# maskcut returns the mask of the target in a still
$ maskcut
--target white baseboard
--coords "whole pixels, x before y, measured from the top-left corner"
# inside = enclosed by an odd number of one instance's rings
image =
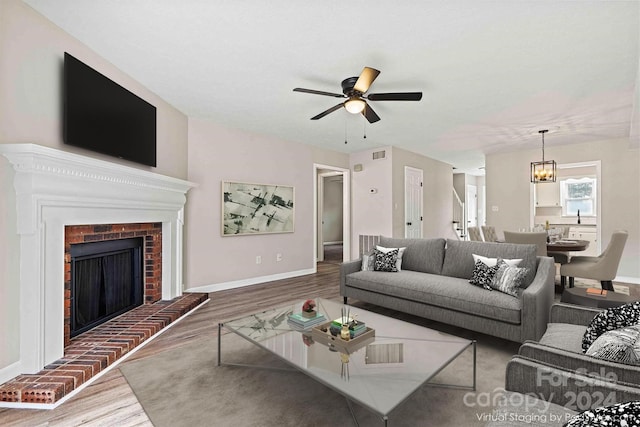
[[[207,293],[238,288],[263,283],[278,280],[286,279],[305,275],[314,274],[317,272],[317,268],[313,266],[313,268],[276,274],[267,276],[263,276],[240,280],[220,283],[207,285],[186,289],[182,292],[202,292]]]
[[[14,378],[22,373],[21,367],[21,363],[19,361],[0,369],[0,385]]]
[[[640,278],[636,277],[618,276],[614,279],[614,282],[628,283],[635,284],[640,284]]]

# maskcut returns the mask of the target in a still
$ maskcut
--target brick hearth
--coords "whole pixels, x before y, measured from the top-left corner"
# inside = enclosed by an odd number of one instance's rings
[[[64,314],[64,346],[67,347],[70,343],[70,324],[71,268],[71,260],[70,249],[72,244],[123,239],[135,237],[144,237],[144,303],[149,304],[160,300],[162,292],[161,288],[162,278],[162,223],[134,223],[131,224],[70,225],[65,227],[65,240],[64,247],[65,251]]]
[[[21,375],[5,383],[0,386],[0,402],[24,403],[26,408],[31,404],[54,404],[100,373],[166,327],[208,299],[208,294],[192,293],[167,301],[161,300],[154,303],[140,306],[72,339],[70,345],[66,347],[62,358],[48,365],[38,373],[30,375]]]

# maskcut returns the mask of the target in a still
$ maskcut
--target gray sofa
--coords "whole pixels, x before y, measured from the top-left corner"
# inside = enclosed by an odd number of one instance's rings
[[[345,302],[351,298],[449,324],[518,342],[539,339],[545,332],[554,295],[555,266],[552,257],[536,257],[536,245],[526,245],[434,239],[394,239],[380,236],[378,244],[384,247],[406,247],[402,259],[401,272],[361,271],[362,260],[347,262],[341,265],[340,290]],[[514,297],[498,291],[489,291],[469,283],[474,267],[473,254],[489,257],[509,259],[519,258],[523,260],[519,266],[529,268],[529,274],[525,281],[527,286]]]
[[[640,400],[640,366],[626,364],[600,359],[584,354],[582,347],[582,338],[590,322],[600,309],[560,303],[556,303],[551,307],[550,320],[547,331],[540,340],[525,342],[520,348],[518,354],[512,357],[506,368],[505,390],[522,393],[534,393],[541,399],[575,410],[584,410],[593,407],[634,400]]]

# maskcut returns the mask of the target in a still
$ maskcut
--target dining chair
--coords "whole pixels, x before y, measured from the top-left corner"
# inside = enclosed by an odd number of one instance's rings
[[[491,226],[481,226],[482,233],[484,237],[484,241],[487,242],[497,242],[498,240],[497,233],[496,235],[495,227]]]
[[[471,226],[467,228],[468,236],[470,241],[483,241],[483,238],[480,229],[476,226]]]
[[[504,231],[505,243],[528,244],[535,244],[537,247],[537,256],[547,256],[547,233],[543,231],[544,232],[520,232]]]
[[[589,256],[572,256],[569,263],[561,265],[560,272],[560,276],[569,277],[569,287],[573,287],[575,277],[600,281],[602,289],[610,291],[614,291],[612,280],[616,277],[619,264],[628,235],[628,232],[624,230],[618,230],[613,232],[607,248],[597,257]]]

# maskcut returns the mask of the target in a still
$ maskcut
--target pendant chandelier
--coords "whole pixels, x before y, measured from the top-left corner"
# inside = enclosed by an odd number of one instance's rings
[[[556,182],[556,169],[557,163],[553,160],[545,161],[544,156],[544,134],[549,130],[540,130],[539,132],[542,136],[542,162],[531,162],[531,183],[545,183]]]

